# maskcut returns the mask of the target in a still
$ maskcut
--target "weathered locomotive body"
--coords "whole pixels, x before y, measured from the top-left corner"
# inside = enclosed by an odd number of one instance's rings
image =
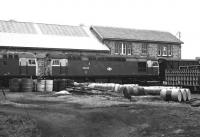
[[[111,81],[121,83],[145,81],[150,80],[154,80],[158,77],[159,69],[158,61],[151,59],[148,60],[144,58],[122,57],[100,55],[96,56],[76,55],[70,54],[72,55],[58,54],[48,54],[43,58],[39,58],[33,54],[29,53],[20,53],[16,54],[7,54],[3,55],[1,59],[0,58],[1,79],[8,77],[31,77],[36,78],[40,77],[49,78],[67,78],[74,79],[80,81],[90,80],[89,81],[109,82]]]

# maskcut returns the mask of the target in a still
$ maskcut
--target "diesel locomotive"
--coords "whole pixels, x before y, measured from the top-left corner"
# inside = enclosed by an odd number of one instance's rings
[[[1,79],[10,78],[21,77],[44,78],[56,79],[57,78],[64,78],[73,79],[77,81],[87,81],[106,82],[127,83],[145,81],[149,81],[154,80],[158,77],[159,73],[159,65],[157,60],[153,59],[126,57],[107,55],[78,55],[72,54],[50,53],[43,57],[38,57],[31,53],[23,52],[25,53],[12,53],[2,54],[0,57],[0,75]]]
[[[24,77],[36,79],[40,78],[49,79],[72,79],[78,82],[86,82],[84,81],[99,82],[128,83],[145,84],[149,82],[161,82],[165,80],[165,70],[168,69],[180,68],[181,66],[194,65],[199,65],[199,60],[182,60],[150,59],[144,58],[128,57],[108,55],[89,55],[71,54],[53,53],[49,53],[42,57],[40,57],[32,53],[23,52],[21,53],[8,53],[0,55],[0,77],[1,81],[5,82],[12,78],[22,78]]]

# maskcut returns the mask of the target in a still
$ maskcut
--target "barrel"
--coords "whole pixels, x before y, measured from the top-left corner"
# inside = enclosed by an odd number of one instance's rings
[[[14,79],[10,79],[9,84],[9,88],[11,92],[19,92],[20,91],[21,79],[15,78]]]
[[[52,90],[53,92],[53,80],[45,80],[45,91],[51,92]]]
[[[37,91],[40,92],[44,92],[45,90],[45,80],[38,80],[37,83]]]
[[[186,100],[186,101],[190,101],[191,99],[191,94],[190,89],[187,88],[185,89],[186,93],[186,97],[187,95]]]
[[[187,95],[186,90],[182,88],[183,89],[180,89],[182,96],[182,101],[184,101],[184,103],[187,99]]]
[[[33,80],[32,79],[24,78],[21,80],[21,91],[24,92],[32,92],[33,90]]]
[[[115,84],[114,88],[114,92],[118,92],[119,94],[120,90],[120,84]]]
[[[182,100],[182,95],[180,89],[176,88],[177,89],[170,89],[172,90],[171,95],[172,100],[175,101],[181,102]]]
[[[161,89],[160,87],[144,87],[144,91],[146,95],[160,95]]]
[[[126,86],[123,91],[124,97],[137,96],[145,95],[144,88],[137,86]]]
[[[66,80],[64,79],[58,79],[58,84],[57,82],[58,86],[58,91],[65,90],[66,88]]]
[[[160,94],[161,98],[165,100],[166,101],[176,101],[181,102],[182,100],[182,95],[180,89],[176,88],[172,89],[170,89],[165,88],[161,90]]]
[[[170,89],[164,88],[162,89],[161,90],[160,95],[162,99],[166,101],[170,101],[171,99],[171,93],[172,91]]]

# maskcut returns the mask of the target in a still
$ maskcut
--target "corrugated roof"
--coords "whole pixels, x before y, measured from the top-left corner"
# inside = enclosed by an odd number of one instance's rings
[[[19,33],[32,34],[36,34],[36,31],[32,23],[24,22],[17,22],[12,20],[10,21],[1,21],[0,19],[0,32],[15,33]]]
[[[132,29],[126,28],[108,27],[96,26],[92,26],[91,29],[96,32],[97,36],[98,34],[100,38],[105,39],[121,40],[138,41],[152,42],[156,42],[173,43],[182,44],[183,42],[181,41],[173,35],[171,33],[167,32],[160,31],[144,30]]]
[[[78,26],[71,26],[63,25],[47,24],[37,24],[39,27],[42,33],[48,35],[56,35],[71,36],[85,37],[89,36],[87,34],[82,27]]]
[[[95,38],[90,34],[89,27],[78,26],[56,25],[50,24],[32,23],[28,23],[12,21],[0,21],[0,46],[12,47],[43,48],[65,49],[76,50],[80,50],[109,51],[108,47],[98,42],[96,38]]]

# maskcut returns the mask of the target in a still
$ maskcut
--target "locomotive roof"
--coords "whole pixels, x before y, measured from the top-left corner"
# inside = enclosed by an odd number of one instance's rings
[[[20,52],[22,53],[17,53],[19,58],[36,58],[36,57],[33,53],[25,52]]]
[[[183,44],[183,42],[181,41],[173,35],[171,33],[162,31],[143,30],[136,29],[124,28],[110,27],[96,26],[92,26],[91,29],[92,30],[102,39],[118,40],[135,41],[149,42],[164,43],[168,43]]]
[[[83,26],[73,26],[65,25],[47,24],[41,23],[21,22],[17,22],[12,20],[10,21],[0,21],[0,45],[3,46],[7,47],[32,48],[36,48],[61,49],[78,50],[99,51],[106,51],[108,52],[109,50],[107,46],[100,43],[92,34],[89,29],[89,27]]]

